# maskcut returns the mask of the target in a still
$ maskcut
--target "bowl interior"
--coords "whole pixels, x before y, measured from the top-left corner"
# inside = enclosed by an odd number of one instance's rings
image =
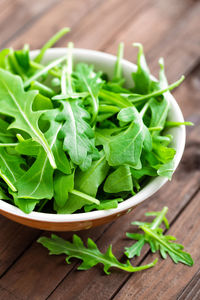
[[[140,192],[121,203],[119,203],[118,208],[105,211],[95,211],[86,213],[72,214],[49,214],[37,212],[33,212],[27,215],[16,207],[1,200],[0,201],[0,210],[28,219],[37,220],[48,222],[73,222],[97,219],[118,213],[128,210],[149,197],[162,187],[167,181],[167,179],[163,177],[156,177],[149,182]],[[116,57],[112,55],[96,51],[84,49],[73,49],[73,55],[74,63],[83,62],[94,65],[96,70],[100,70],[107,73],[110,78],[113,73],[114,65],[116,61]],[[172,144],[172,146],[176,149],[175,162],[175,168],[178,166],[184,150],[185,142],[185,126],[178,127],[172,128],[167,132],[172,134],[174,138]],[[171,106],[168,119],[171,121],[183,122],[184,120],[180,109],[175,99],[168,91],[165,96],[170,100]],[[129,87],[133,86],[133,83],[131,75],[132,72],[136,71],[136,65],[123,59],[122,65],[123,67],[123,74],[126,80],[126,86]],[[64,48],[54,48],[47,51],[43,60],[44,64],[48,62],[65,55],[67,50]],[[38,51],[36,50],[31,52],[31,58],[37,55]]]

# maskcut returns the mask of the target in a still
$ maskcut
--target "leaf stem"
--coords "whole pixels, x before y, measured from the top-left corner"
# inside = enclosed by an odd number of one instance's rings
[[[116,97],[116,94],[105,90],[101,89],[99,93],[99,96],[110,102],[115,104],[116,105],[117,105],[122,108],[124,108],[132,106],[132,104],[129,100],[124,98],[121,96]]]
[[[168,207],[164,207],[162,210],[156,217],[152,222],[150,228],[153,229],[157,228],[162,222],[168,210]]]
[[[90,202],[94,203],[98,205],[100,204],[100,201],[95,198],[90,196],[86,194],[81,192],[74,189],[71,191],[70,192],[70,193],[83,198],[89,201]]]
[[[16,192],[17,190],[15,187],[5,174],[0,170],[0,177],[2,177],[2,178],[7,184],[13,192]]]
[[[45,73],[52,69],[56,66],[63,62],[66,58],[66,56],[59,58],[50,63],[42,69],[40,70],[39,71],[29,78],[24,82],[24,88],[27,88],[31,83],[33,81],[37,80],[39,78]]]
[[[153,92],[146,95],[142,95],[142,96],[135,97],[134,94],[129,94],[129,101],[131,101],[133,103],[142,102],[140,101],[148,100],[150,98],[159,96],[168,91],[170,91],[174,89],[175,87],[179,86],[184,79],[186,77],[182,76],[181,77],[181,78],[172,84],[163,89],[156,91]],[[135,98],[131,99],[131,96]]]
[[[114,71],[114,79],[121,79],[122,77],[122,67],[121,62],[123,58],[124,48],[124,43],[120,43],[118,49],[117,58]]]
[[[193,126],[195,125],[191,122],[179,122],[167,121],[165,124],[165,128],[176,127],[182,125],[189,126]]]
[[[45,44],[41,49],[39,53],[34,60],[36,62],[40,62],[44,55],[47,49],[51,48],[57,41],[67,33],[70,31],[70,28],[66,27],[62,29],[58,32],[52,37],[51,37],[49,41],[48,40],[46,44],[45,42]]]

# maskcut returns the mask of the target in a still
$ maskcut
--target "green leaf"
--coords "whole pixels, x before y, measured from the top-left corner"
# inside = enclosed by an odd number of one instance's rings
[[[50,40],[45,43],[45,44],[40,50],[39,54],[35,57],[34,61],[36,62],[40,62],[42,59],[47,49],[51,48],[55,43],[67,33],[71,30],[69,29],[71,28],[65,27],[63,28],[59,31],[52,37],[51,36]]]
[[[15,205],[21,209],[24,213],[28,214],[32,212],[37,204],[39,203],[39,200],[31,199],[27,199],[19,198],[16,193],[11,193],[13,197]]]
[[[140,256],[141,252],[142,249],[145,243],[145,239],[143,238],[139,239],[136,243],[129,247],[125,247],[125,250],[127,250],[123,253],[129,258],[133,258],[135,256]],[[131,237],[127,232],[127,237],[131,238]]]
[[[146,165],[143,165],[141,169],[137,170],[133,168],[130,168],[132,176],[136,179],[138,180],[139,179],[146,175],[146,176],[150,176],[153,177],[157,175],[157,173],[155,169],[150,166]]]
[[[151,240],[151,248],[152,250],[152,246],[156,247],[156,243],[158,244],[158,248],[160,251],[164,259],[166,258],[166,254],[168,254],[175,263],[181,262],[182,263],[191,266],[193,265],[193,261],[189,253],[182,251],[183,247],[182,245],[177,244],[170,241],[167,236],[165,236],[157,230],[156,229],[152,230],[152,229],[145,226],[141,226],[141,228],[145,233],[145,241],[149,242],[149,244]]]
[[[139,43],[134,43],[133,46],[138,47],[139,51],[138,52],[137,71],[134,73],[132,73],[132,75],[134,82],[134,92],[140,94],[147,94],[149,91],[150,84],[151,82],[149,69],[147,65],[145,57],[143,51],[143,46]]]
[[[0,187],[0,199],[3,200],[10,200],[10,199],[6,194],[2,187]]]
[[[13,132],[11,131],[13,130],[8,130],[9,123],[8,123],[4,120],[0,118],[0,142],[5,143],[13,143],[15,140],[15,136]]]
[[[91,121],[92,122],[94,122],[97,116],[99,107],[99,101],[98,97],[99,91],[103,83],[103,82],[100,78],[101,74],[100,72],[96,73],[93,70],[93,66],[87,66],[89,65],[83,63],[79,63],[78,65],[77,63],[76,69],[74,74],[76,77],[76,86],[80,92],[88,92],[90,96],[90,103],[92,107],[92,111],[93,117]]]
[[[170,161],[166,163],[160,166],[161,167],[157,170],[157,174],[160,176],[166,177],[170,180],[171,180],[174,170],[174,161]]]
[[[63,139],[63,149],[68,152],[71,159],[76,165],[81,165],[87,157],[87,155],[92,153],[95,151],[94,140],[94,133],[92,129],[87,121],[90,117],[88,112],[80,106],[80,100],[60,101],[62,105],[61,109],[56,118],[57,121],[62,122],[62,127],[60,131],[60,135],[59,137]]]
[[[28,71],[30,66],[29,48],[29,45],[25,44],[23,49],[15,51],[14,52],[15,58],[16,56],[17,61],[22,68],[26,71]]]
[[[89,212],[95,209],[98,210],[106,210],[113,209],[118,207],[118,202],[123,202],[123,199],[121,198],[116,198],[118,199],[106,200],[101,200],[99,205],[93,204],[89,205],[85,205],[84,207],[84,211],[86,212]]]
[[[76,172],[75,179],[75,187],[76,189],[89,195],[95,197],[97,193],[98,188],[102,182],[103,182],[107,175],[109,168],[108,163],[107,163],[104,151],[101,151],[100,155],[101,155],[100,159],[96,161],[93,161],[91,166],[86,172],[78,171]]]
[[[17,76],[13,75],[6,71],[0,69],[0,113],[13,117],[14,121],[10,124],[9,128],[14,128],[19,129],[27,133],[36,141],[41,144],[41,145],[47,154],[49,160],[53,168],[57,167],[56,166],[54,157],[48,143],[45,138],[43,133],[39,130],[38,123],[39,118],[43,112],[43,111],[32,112],[32,107],[33,101],[37,93],[36,91],[24,92],[21,78]]]
[[[62,207],[66,204],[68,197],[69,192],[71,192],[74,188],[74,173],[69,175],[66,175],[61,173],[57,173],[54,177],[54,197],[56,204],[56,206],[61,207]]]
[[[6,149],[1,147],[0,148],[0,176],[7,184],[11,190],[15,192],[16,190],[16,182],[19,177],[24,176],[22,175],[26,172],[21,168],[21,165],[25,164],[25,162],[23,159],[23,158],[16,154],[12,154],[8,153]]]
[[[32,145],[32,155],[37,154],[36,160],[26,173],[21,177],[17,180],[16,184],[18,191],[18,196],[21,198],[25,198],[44,199],[42,198],[51,199],[53,196],[53,169],[50,164],[47,156],[45,152],[42,147],[38,149]],[[62,126],[62,125],[55,121],[54,119],[57,114],[57,110],[51,110],[45,114],[44,118],[49,119],[50,123],[50,126],[48,130],[45,134],[45,137],[49,144],[50,148],[54,155],[58,169],[66,174],[70,174],[71,170],[68,159],[63,151],[62,147],[62,143],[57,139],[57,136]],[[17,150],[23,154],[27,155],[30,148],[28,144],[33,142],[32,141],[28,142],[27,141],[20,143],[22,144],[20,147],[16,147]],[[31,154],[29,151],[29,155]]]
[[[113,136],[105,149],[109,165],[114,166],[122,165],[127,164],[137,169],[141,169],[141,163],[140,159],[142,151],[144,140],[146,136],[145,126],[138,112],[135,107],[130,107],[121,110],[118,115],[118,119],[121,121],[126,122],[127,119],[132,121],[129,126],[125,131],[121,132],[117,135]]]
[[[100,263],[104,265],[104,271],[106,274],[110,274],[109,269],[112,267],[118,268],[128,272],[135,272],[153,267],[157,261],[157,260],[147,265],[137,267],[133,267],[129,260],[124,264],[119,262],[112,252],[112,248],[110,245],[105,254],[101,253],[98,248],[94,241],[89,238],[87,242],[87,247],[85,247],[81,239],[77,235],[73,235],[73,239],[72,243],[69,242],[55,235],[51,235],[51,238],[43,237],[39,238],[38,241],[40,243],[49,250],[49,254],[53,254],[57,255],[62,254],[67,254],[66,262],[69,263],[71,258],[77,258],[83,261],[77,270],[87,270]]]
[[[104,191],[108,193],[117,193],[123,191],[132,191],[133,188],[132,177],[130,170],[131,169],[127,166],[120,166],[112,173],[108,176],[105,182],[104,187]]]
[[[118,83],[118,85],[122,85],[120,84],[123,83],[124,79],[123,81],[122,72],[122,62],[121,64],[123,57],[124,47],[124,43],[120,43],[118,47],[117,59],[115,64],[114,73],[113,77],[112,82]]]
[[[148,243],[152,252],[160,251],[161,256],[166,259],[168,254],[175,263],[181,262],[184,264],[191,266],[193,265],[193,261],[189,253],[183,251],[184,247],[182,245],[172,242],[177,239],[172,236],[165,236],[163,233],[163,229],[159,227],[163,221],[167,229],[169,228],[169,223],[165,216],[169,208],[165,207],[159,212],[154,212],[146,213],[146,215],[151,216],[156,216],[152,223],[138,222],[133,222],[132,225],[138,225],[141,230],[143,230],[144,234],[133,234],[127,233],[127,237],[137,240],[138,242],[134,244],[130,247],[125,248],[126,250],[125,254],[131,259],[134,255],[139,255],[142,248],[145,243]]]
[[[81,192],[76,190],[72,190],[69,194],[68,199],[63,207],[58,207],[55,202],[55,208],[58,214],[70,214],[80,209],[84,206],[86,205],[93,204],[99,205],[100,204],[99,200]]]
[[[5,69],[6,69],[6,64],[7,66],[6,61],[7,55],[9,54],[10,50],[11,49],[4,49],[0,51],[0,68]]]

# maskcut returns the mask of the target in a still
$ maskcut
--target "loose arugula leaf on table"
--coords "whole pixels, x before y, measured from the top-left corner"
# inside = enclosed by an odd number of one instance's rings
[[[34,140],[41,144],[41,145],[47,154],[49,161],[53,168],[56,168],[55,160],[52,152],[47,141],[44,136],[44,135],[40,130],[38,126],[38,121],[43,111],[32,111],[32,105],[37,92],[35,91],[24,92],[21,78],[17,76],[13,75],[6,71],[0,69],[0,113],[13,117],[14,121],[10,124],[9,128],[13,128],[22,130],[29,134]]]
[[[52,233],[51,238],[43,237],[39,238],[38,241],[40,243],[49,250],[49,255],[56,255],[65,254],[67,255],[66,260],[67,263],[70,264],[70,258],[77,258],[83,261],[77,269],[80,270],[87,270],[91,268],[99,263],[103,264],[104,268],[103,269],[106,274],[110,274],[109,268],[113,267],[129,272],[135,272],[147,269],[152,267],[156,264],[157,260],[155,260],[149,264],[137,267],[132,266],[129,260],[124,264],[119,262],[112,252],[112,246],[109,246],[106,253],[101,253],[93,240],[89,238],[87,242],[87,247],[85,247],[80,237],[74,234],[72,243],[61,238],[53,234]]]
[[[162,211],[158,212],[154,212],[146,213],[147,216],[157,216],[151,223],[141,222],[136,221],[131,224],[136,225],[142,230],[143,230],[144,234],[129,233],[125,234],[132,239],[137,240],[137,242],[130,247],[125,247],[125,253],[128,258],[132,258],[136,255],[139,256],[142,249],[145,243],[148,243],[152,252],[154,253],[158,250],[163,258],[166,259],[168,254],[175,263],[181,262],[182,263],[191,266],[193,265],[193,261],[189,253],[183,251],[184,246],[173,242],[177,239],[175,237],[163,234],[163,229],[159,227],[162,222],[164,222],[166,229],[169,229],[169,225],[167,220],[165,216],[169,208],[164,207]]]

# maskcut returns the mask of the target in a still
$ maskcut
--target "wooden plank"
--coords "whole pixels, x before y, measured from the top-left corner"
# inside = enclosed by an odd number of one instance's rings
[[[2,216],[0,216],[0,229],[1,227],[0,236],[0,277],[9,267],[21,254],[28,245],[31,244],[34,239],[39,235],[40,231],[23,226],[9,220]]]
[[[194,274],[196,273],[199,268],[200,252],[199,253],[200,244],[200,240],[197,236],[197,231],[199,227],[200,219],[199,201],[200,197],[200,191],[189,205],[178,218],[171,228],[168,233],[176,236],[178,241],[185,245],[185,249],[191,254],[196,263],[191,268],[182,264],[175,265],[170,259],[164,260],[159,260],[158,264],[155,268],[141,274],[133,274],[120,291],[114,298],[118,300],[135,299],[140,300],[146,299],[150,300],[161,299],[176,299],[177,295],[183,288]],[[146,263],[152,260],[152,255],[151,255],[142,263]]]
[[[56,263],[55,266],[53,263],[52,268],[51,270],[55,268],[57,269]],[[35,253],[38,255],[41,255],[39,254],[40,252],[39,251]],[[32,259],[32,257],[33,256],[29,255],[29,259]],[[44,261],[40,261],[40,266],[43,262]],[[63,269],[66,268],[63,264]],[[84,272],[84,276],[88,276],[85,274]],[[89,231],[87,234],[90,235]],[[48,274],[44,272],[43,274]],[[97,274],[100,274],[98,272],[100,271],[98,271]],[[33,278],[37,278],[35,277],[33,276]],[[58,16],[57,19],[55,20],[58,20]],[[93,273],[92,272],[93,275],[92,276],[95,274]],[[50,258],[51,260],[53,259],[51,258]],[[36,261],[33,262],[36,263]],[[59,277],[62,278],[62,276]],[[115,228],[117,228],[116,226]],[[38,43],[38,40],[37,41]],[[63,272],[64,274],[64,271]],[[66,274],[66,271],[65,272]],[[37,283],[37,280],[36,281]],[[115,283],[116,285],[116,282]],[[115,287],[116,289],[116,286]],[[53,295],[52,296],[53,298]]]
[[[20,298],[14,295],[8,291],[4,288],[0,286],[0,289],[1,299],[12,300],[20,300]]]
[[[53,257],[56,259],[52,259],[52,257],[47,255],[47,251],[43,248],[39,244],[35,242],[24,254],[18,261],[21,263],[14,264],[7,274],[12,274],[12,291],[6,287],[8,283],[9,284],[5,276],[0,280],[0,285],[9,292],[17,296],[21,299],[38,299],[36,300],[45,299],[49,295],[54,287],[62,280],[66,273],[71,271],[74,265],[66,265],[65,261],[63,256]],[[85,241],[88,235],[95,239],[99,235],[103,234],[104,230],[111,225],[106,225],[98,228],[94,228],[87,231],[76,232],[80,235]],[[71,232],[59,234],[67,239],[70,239],[73,233]],[[0,292],[0,299],[3,299],[1,295],[1,289]],[[47,233],[48,235],[51,233]]]
[[[89,13],[95,8],[97,9],[99,4],[106,2],[101,0],[87,0],[83,1],[75,0],[68,1],[63,1],[51,9],[32,26],[28,28],[22,34],[18,36],[8,43],[8,45],[17,48],[23,47],[24,43],[29,43],[32,49],[39,48],[56,32],[63,27],[67,26],[72,28],[81,21],[84,16]],[[70,35],[69,33],[65,38],[60,41],[59,45],[61,44],[66,46],[67,41],[69,41]],[[38,36],[38,32],[40,33]],[[76,29],[79,30],[79,28]]]
[[[59,1],[55,0],[43,1],[37,0],[33,1],[19,0],[8,0],[0,3],[0,20],[1,36],[0,47],[4,47],[6,41],[10,40],[12,37],[16,36],[18,31],[24,30],[28,23],[30,24],[37,19],[51,7]]]
[[[111,53],[116,53],[117,46],[121,41],[125,41],[125,58],[131,61],[136,61],[136,57],[137,49],[135,49],[131,46],[132,42],[139,42],[143,43],[147,59],[153,74],[158,74],[158,60],[160,56],[164,57],[168,78],[172,81],[177,79],[183,73],[187,74],[194,66],[199,59],[200,47],[200,31],[196,30],[199,24],[200,4],[199,2],[187,1],[181,1],[182,9],[182,13],[177,10],[175,14],[167,14],[169,7],[173,12],[173,5],[169,5],[168,1],[165,1],[165,8],[166,12],[157,7],[158,8],[150,8],[142,14],[138,16],[132,23],[127,25],[118,35],[102,48]]]
[[[177,300],[198,300],[200,297],[200,268],[197,273],[196,273],[192,279],[188,284],[183,290],[177,298]]]
[[[109,0],[101,4],[98,8],[98,10],[94,10],[82,20],[81,19],[81,24],[76,27],[79,30],[72,31],[70,38],[75,44],[76,47],[92,49],[100,49],[106,42],[112,38],[117,36],[120,30],[128,23],[128,24],[149,7],[151,4],[149,0],[138,1],[136,0],[126,0],[126,2],[119,0]],[[117,46],[115,52],[115,54],[117,50]]]
[[[187,117],[192,114],[194,113],[194,111],[198,113],[200,110],[200,103],[199,99],[200,89],[200,64],[198,64],[191,74],[188,76],[182,84],[173,94],[177,101],[182,111],[184,116]]]

